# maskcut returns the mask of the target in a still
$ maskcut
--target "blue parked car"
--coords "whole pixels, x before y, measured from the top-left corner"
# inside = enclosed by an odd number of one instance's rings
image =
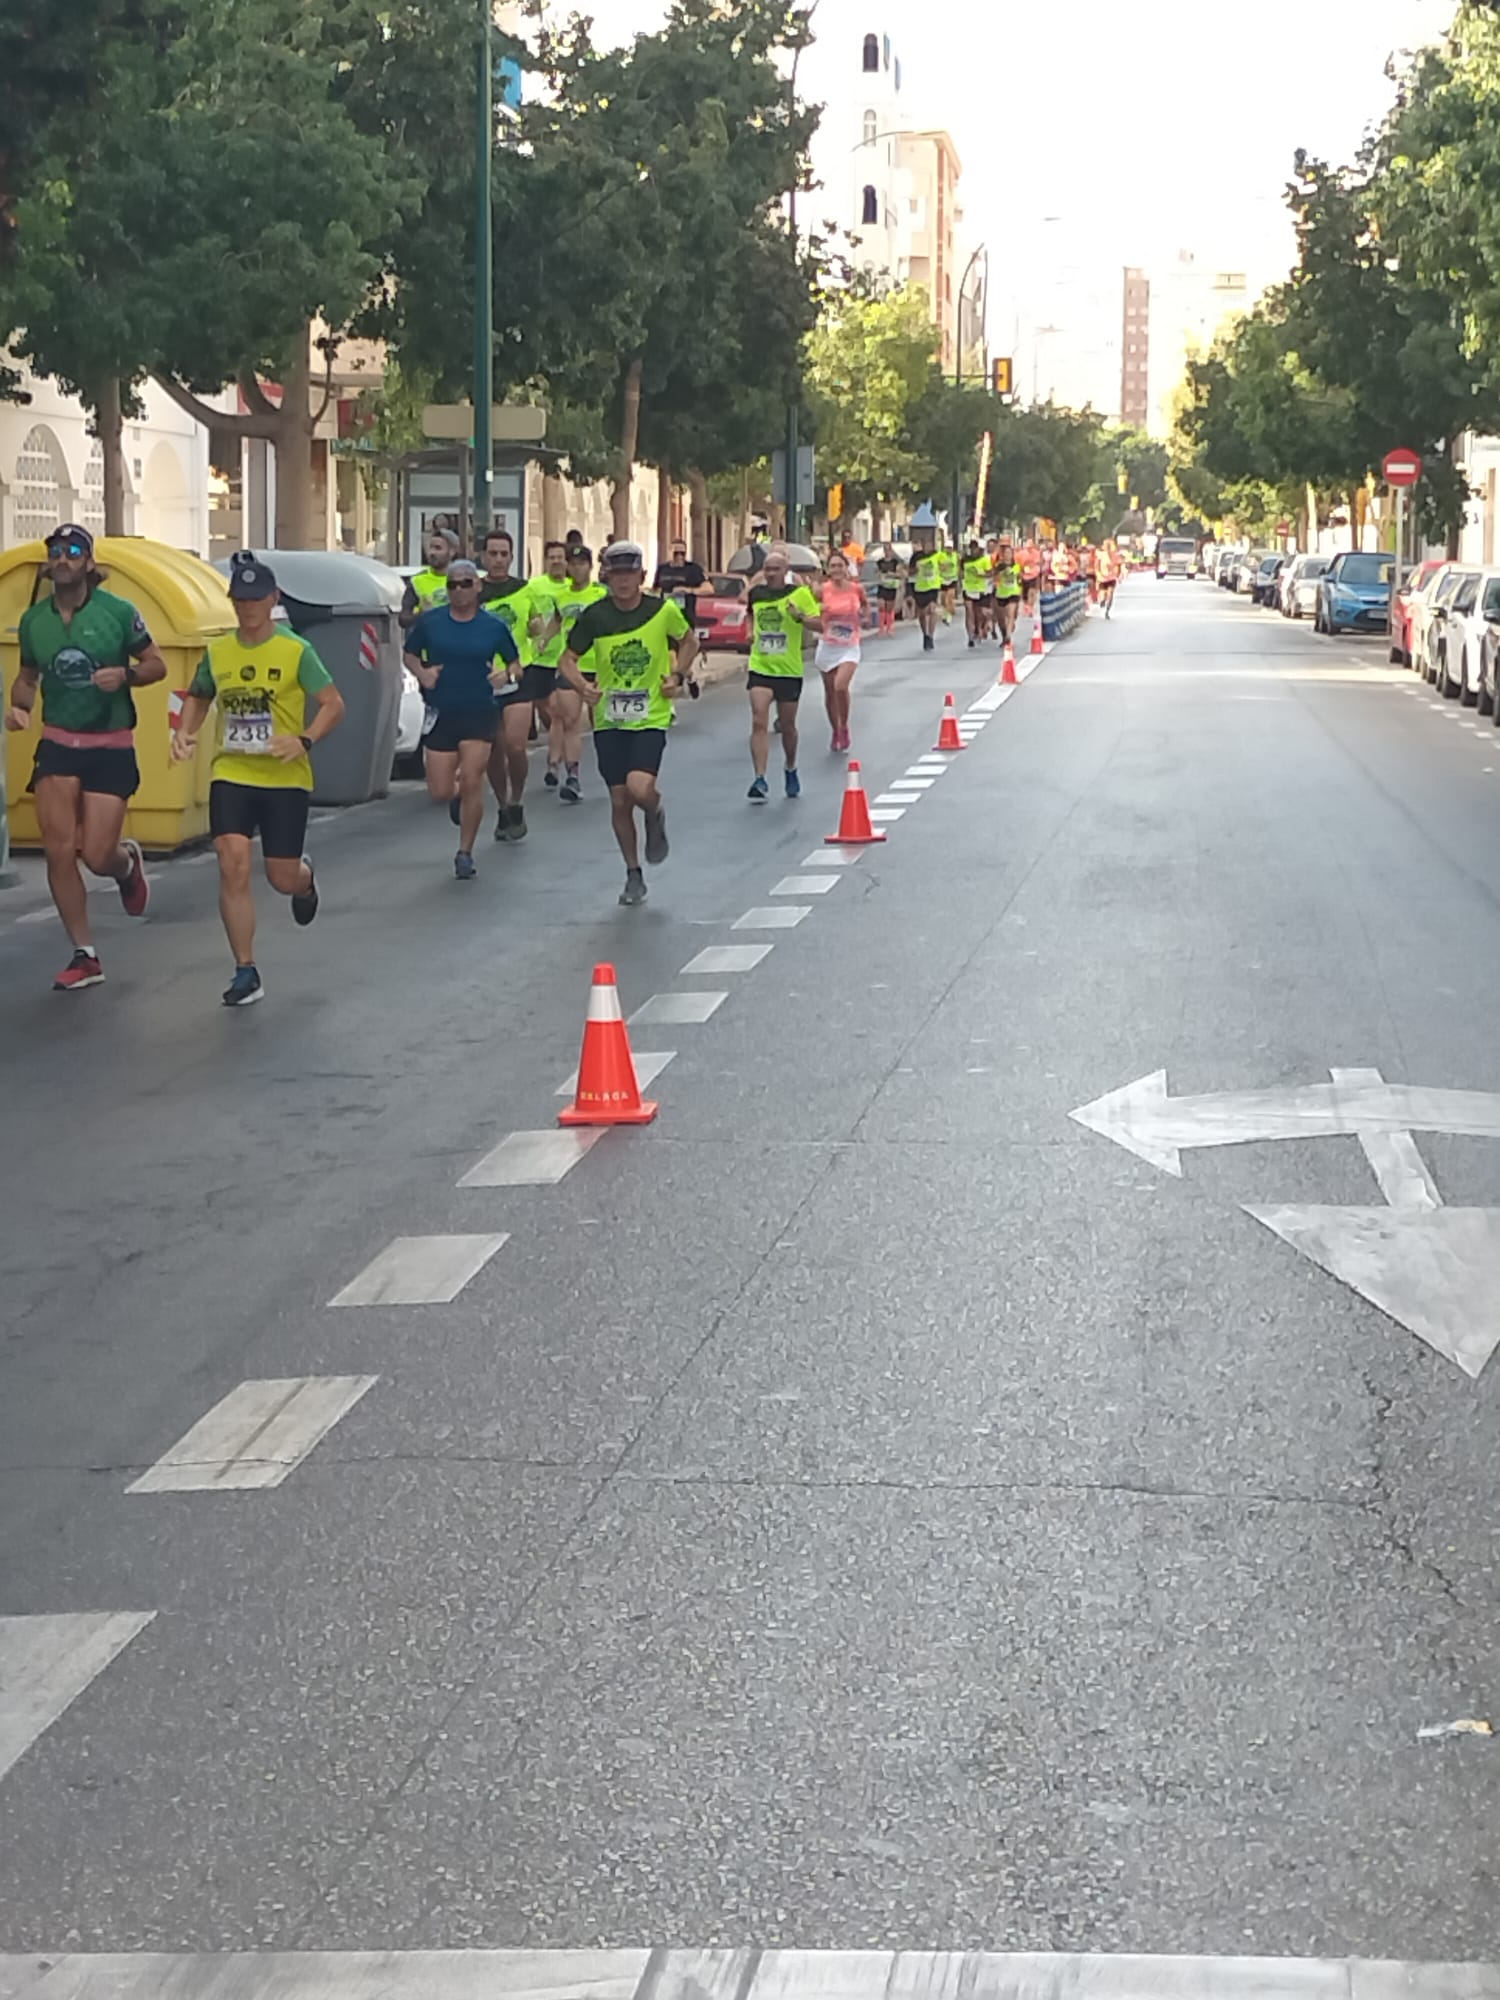
[[[1394,562],[1392,556],[1375,552],[1349,551],[1336,556],[1320,580],[1314,622],[1315,631],[1332,635],[1345,631],[1387,632],[1389,625]]]

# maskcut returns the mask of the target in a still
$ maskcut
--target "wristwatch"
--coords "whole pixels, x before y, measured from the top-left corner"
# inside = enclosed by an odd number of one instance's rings
[[[305,751],[310,751],[313,746],[313,739],[308,734],[300,734],[299,739]]]

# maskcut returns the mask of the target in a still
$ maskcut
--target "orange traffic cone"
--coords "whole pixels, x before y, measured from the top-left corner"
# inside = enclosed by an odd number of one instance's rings
[[[1039,597],[1032,614],[1032,629],[1030,651],[1032,657],[1042,656],[1044,649],[1044,639],[1040,599]]]
[[[935,749],[942,752],[962,750],[965,746],[958,730],[957,714],[954,696],[950,691],[945,698],[939,737]]]
[[[1003,660],[1000,681],[1001,685],[1016,685],[1018,680],[1012,644],[1008,640],[1004,647]]]
[[[657,1116],[658,1103],[642,1100],[617,989],[615,969],[611,964],[595,965],[582,1043],[574,1105],[559,1114],[560,1126],[603,1126],[648,1123]]]
[[[887,834],[873,827],[858,760],[850,760],[839,828],[836,833],[825,837],[825,844],[867,844],[885,841]]]

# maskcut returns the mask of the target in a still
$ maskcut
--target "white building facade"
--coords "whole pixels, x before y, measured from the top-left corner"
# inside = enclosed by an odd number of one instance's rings
[[[814,184],[798,226],[815,229],[826,226],[853,241],[852,261],[862,269],[887,273],[896,284],[909,278],[912,179],[900,162],[900,138],[910,127],[902,94],[902,68],[887,16],[849,0],[821,0],[814,20],[815,40],[801,55],[796,83],[803,101],[824,106],[811,151]]]

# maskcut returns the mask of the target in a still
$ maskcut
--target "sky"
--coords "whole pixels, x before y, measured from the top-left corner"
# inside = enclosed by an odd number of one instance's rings
[[[1391,52],[1430,41],[1448,26],[1456,0],[1259,0],[1251,10],[1214,3],[1129,7],[1120,0],[1075,0],[1026,12],[1010,24],[989,0],[949,0],[938,18],[888,0],[818,0],[815,32],[840,34],[853,50],[863,30],[890,34],[903,66],[903,94],[913,126],[946,125],[962,155],[963,254],[985,243],[990,269],[989,348],[993,354],[1015,348],[1018,388],[1029,391],[1037,354],[1060,401],[1117,402],[1121,270],[1126,265],[1158,266],[1186,249],[1216,268],[1247,270],[1271,282],[1289,269],[1294,241],[1281,197],[1297,147],[1337,160],[1348,160],[1391,100],[1384,67]],[[623,40],[663,19],[663,0],[592,0],[598,39]],[[1035,62],[1037,48],[1056,50],[1056,62]]]

